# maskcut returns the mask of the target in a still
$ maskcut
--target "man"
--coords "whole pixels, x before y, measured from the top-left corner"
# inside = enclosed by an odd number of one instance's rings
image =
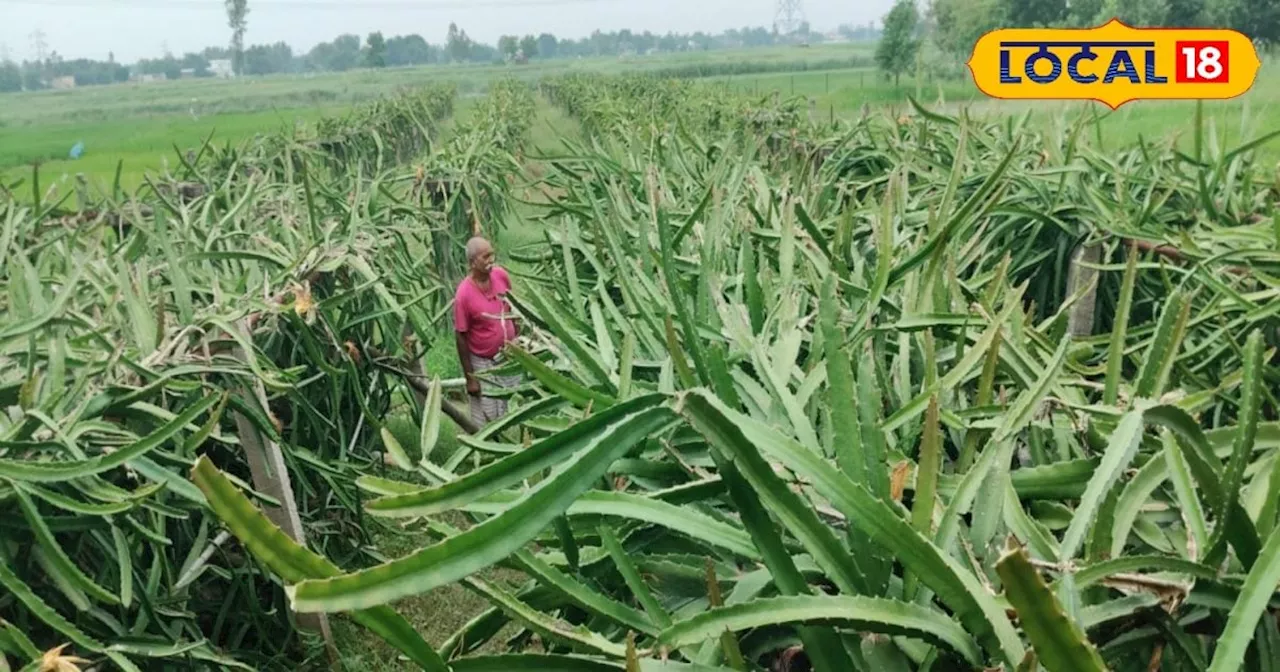
[[[504,297],[511,287],[509,277],[505,269],[495,265],[495,255],[491,243],[483,237],[475,237],[467,242],[466,249],[469,273],[457,286],[454,307],[454,316],[458,355],[466,380],[466,388],[469,395],[471,418],[482,427],[507,414],[508,399],[482,396],[482,386],[476,374],[500,365],[502,361],[502,349],[505,344],[516,339],[518,332],[516,317]],[[519,382],[519,376],[494,376],[494,383],[501,388],[515,387]]]

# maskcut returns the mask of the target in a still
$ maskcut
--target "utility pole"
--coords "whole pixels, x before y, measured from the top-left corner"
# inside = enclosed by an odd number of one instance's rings
[[[796,31],[804,20],[804,12],[801,0],[778,0],[774,23],[774,27],[782,36],[790,36]]]

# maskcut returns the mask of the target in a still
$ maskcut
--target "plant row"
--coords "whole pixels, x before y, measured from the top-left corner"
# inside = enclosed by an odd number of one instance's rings
[[[175,174],[153,176],[139,193],[28,203],[0,199],[0,316],[0,624],[0,660],[39,666],[45,653],[69,645],[63,654],[119,669],[293,669],[319,651],[296,628],[277,577],[265,571],[245,545],[224,530],[204,494],[185,477],[197,459],[212,460],[281,520],[278,481],[287,474],[307,545],[347,566],[376,563],[355,478],[382,466],[381,422],[394,404],[413,341],[429,344],[439,329],[429,301],[441,290],[420,264],[431,235],[422,225],[431,206],[413,198],[414,168],[392,164],[430,137],[430,125],[452,109],[446,89],[429,89],[355,110],[344,120],[321,124],[315,134],[263,138],[233,147],[205,146],[187,156]],[[277,447],[282,463],[268,462]]]
[[[1108,153],[1090,144],[1084,121],[1048,133],[1019,122],[988,123],[919,110],[903,118],[868,116],[831,129],[798,128],[799,140],[830,148],[814,165],[765,161],[765,141],[746,147],[727,129],[703,134],[617,122],[592,127],[597,141],[555,161],[546,249],[513,295],[537,346],[508,349],[512,365],[530,381],[508,417],[482,429],[445,463],[407,454],[399,477],[364,475],[365,513],[427,530],[432,543],[371,568],[313,568],[314,557],[285,543],[211,463],[198,463],[192,476],[239,539],[255,543],[285,581],[295,610],[384,614],[400,599],[459,582],[494,605],[442,643],[387,635],[389,641],[425,669],[594,669],[659,670],[849,669],[1267,670],[1276,658],[1280,570],[1280,427],[1277,423],[1276,186],[1251,160],[1256,144],[1188,155],[1149,145]],[[642,119],[653,110],[681,108],[662,88],[625,79],[550,89],[581,118]],[[510,623],[519,643],[537,635],[541,652],[477,653]],[[521,572],[528,582],[512,591],[482,578],[495,565]],[[439,410],[427,403],[420,414],[424,435],[439,422]],[[462,513],[467,525],[446,524],[442,516]]]

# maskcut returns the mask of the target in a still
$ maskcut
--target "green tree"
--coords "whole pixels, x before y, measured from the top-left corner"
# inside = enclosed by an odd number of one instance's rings
[[[1112,16],[1103,16],[1103,9],[1105,0],[1072,0],[1069,7],[1066,22],[1069,26],[1078,27],[1092,27],[1109,20]]]
[[[247,0],[225,0],[225,5],[228,17],[229,27],[233,30],[231,46],[234,71],[238,74],[242,73],[244,65],[244,37],[247,27]]]
[[[23,88],[29,91],[40,90],[46,88],[46,83],[41,75],[41,66],[37,63],[24,62],[22,72]]]
[[[1114,17],[1127,24],[1136,27],[1157,27],[1166,25],[1169,11],[1168,0],[1105,0],[1102,11],[1095,23],[1101,23]]]
[[[518,37],[511,35],[502,35],[499,39],[497,45],[498,50],[507,59],[514,58],[519,45]]]
[[[544,58],[554,58],[558,52],[559,46],[557,39],[554,35],[547,33],[541,33],[537,39],[537,53]]]
[[[381,68],[386,66],[386,55],[387,47],[385,38],[380,31],[369,33],[366,42],[366,65],[373,68]]]
[[[208,59],[201,55],[196,53],[187,53],[182,58],[181,63],[183,68],[190,68],[194,70],[194,74],[198,77],[205,77],[210,76]],[[124,79],[127,80],[127,72]]]
[[[520,40],[519,48],[523,53],[526,58],[533,58],[539,54],[538,47],[538,40],[532,35],[526,35]]]
[[[452,61],[459,62],[467,60],[471,51],[471,41],[464,31],[460,30],[456,24],[451,22],[448,29],[446,41],[446,49]]]
[[[434,60],[435,50],[428,44],[424,38],[416,34],[412,34],[404,36],[392,37],[386,41],[386,59],[387,65],[394,66],[424,64]]]
[[[1066,0],[1002,0],[1002,8],[1004,12],[1006,25],[1010,27],[1044,27],[1061,25],[1068,15],[1068,6]]]
[[[1280,4],[1273,0],[1208,0],[1206,7],[1206,17],[1212,25],[1227,27],[1237,30],[1265,44],[1274,44],[1280,41]]]
[[[1166,20],[1167,26],[1180,27],[1199,27],[1205,25],[1205,0],[1169,0]]]
[[[358,35],[350,34],[344,34],[329,43],[322,43],[315,46],[307,56],[307,62],[310,69],[329,71],[344,71],[357,67],[361,59],[361,39]]]
[[[967,60],[977,40],[987,32],[1001,27],[1004,22],[1001,4],[1002,0],[933,0],[928,9],[934,28],[932,35],[935,43],[942,50],[962,60]],[[871,31],[863,31],[864,38],[870,35]]]
[[[254,45],[246,49],[244,59],[245,63],[244,68],[247,75],[261,75],[288,72],[293,69],[293,55],[292,48],[286,43],[281,41],[271,45]]]
[[[892,76],[896,87],[899,82],[901,74],[913,65],[920,44],[915,36],[916,28],[919,21],[918,11],[913,0],[897,0],[894,6],[885,17],[883,35],[876,48],[875,59],[880,69],[888,76]]]
[[[19,67],[13,62],[6,61],[0,64],[0,93],[21,91],[23,87],[22,73]]]

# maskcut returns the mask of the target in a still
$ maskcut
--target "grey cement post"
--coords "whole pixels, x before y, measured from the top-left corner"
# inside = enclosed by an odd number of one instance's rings
[[[1067,283],[1067,297],[1073,296],[1083,288],[1096,281],[1098,274],[1096,267],[1100,259],[1101,246],[1097,243],[1079,245],[1072,254],[1069,269]],[[1097,293],[1096,284],[1071,307],[1068,317],[1068,333],[1074,337],[1089,336],[1093,334]]]
[[[254,424],[243,413],[235,412],[234,417],[239,439],[249,463],[254,488],[280,502],[281,507],[262,506],[264,514],[293,540],[306,547],[305,535],[297,508],[289,475],[279,446],[262,435]],[[321,634],[331,657],[337,652],[327,617],[325,613],[295,613],[296,621],[301,628]],[[238,391],[245,399],[255,401],[266,416],[268,408],[265,389],[261,381],[255,381],[251,391],[242,386]],[[247,361],[249,355],[237,346],[234,353],[238,360]],[[245,339],[250,339],[250,331],[242,321],[238,326]]]

